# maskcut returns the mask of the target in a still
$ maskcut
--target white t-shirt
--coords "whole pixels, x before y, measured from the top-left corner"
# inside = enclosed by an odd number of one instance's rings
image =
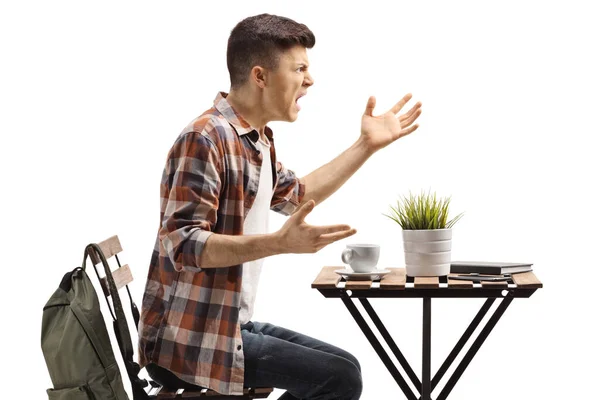
[[[264,234],[268,233],[268,228],[270,205],[273,193],[273,180],[271,168],[270,151],[270,144],[265,142],[260,138],[256,143],[257,147],[262,151],[262,164],[257,193],[256,198],[244,221],[243,235],[249,235]],[[239,323],[244,324],[250,321],[252,317],[259,279],[264,259],[260,259],[244,263],[242,267],[243,271],[241,295],[241,304],[239,318]]]

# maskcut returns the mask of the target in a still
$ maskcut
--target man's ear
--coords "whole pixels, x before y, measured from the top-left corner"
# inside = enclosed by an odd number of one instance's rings
[[[251,81],[255,83],[258,87],[262,89],[265,88],[267,80],[267,75],[268,71],[264,68],[259,66],[254,66],[251,71],[250,77]]]

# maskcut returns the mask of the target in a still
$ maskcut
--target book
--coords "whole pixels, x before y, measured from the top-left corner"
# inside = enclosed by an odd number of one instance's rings
[[[499,262],[477,261],[451,261],[451,273],[475,273],[495,275],[510,274],[515,273],[532,271],[532,263],[517,263]]]

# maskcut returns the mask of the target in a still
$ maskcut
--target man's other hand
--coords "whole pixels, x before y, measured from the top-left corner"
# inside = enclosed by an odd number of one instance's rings
[[[347,225],[343,224],[324,226],[314,226],[307,224],[304,220],[307,215],[312,211],[315,205],[314,200],[309,200],[294,213],[288,219],[281,229],[275,233],[284,253],[315,253],[327,245],[355,234],[356,230]]]

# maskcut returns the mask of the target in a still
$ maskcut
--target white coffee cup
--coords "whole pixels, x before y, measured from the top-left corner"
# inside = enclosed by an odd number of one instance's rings
[[[342,253],[341,257],[343,262],[349,265],[352,270],[356,272],[369,272],[375,270],[379,258],[380,250],[380,246],[375,244],[348,244]]]

